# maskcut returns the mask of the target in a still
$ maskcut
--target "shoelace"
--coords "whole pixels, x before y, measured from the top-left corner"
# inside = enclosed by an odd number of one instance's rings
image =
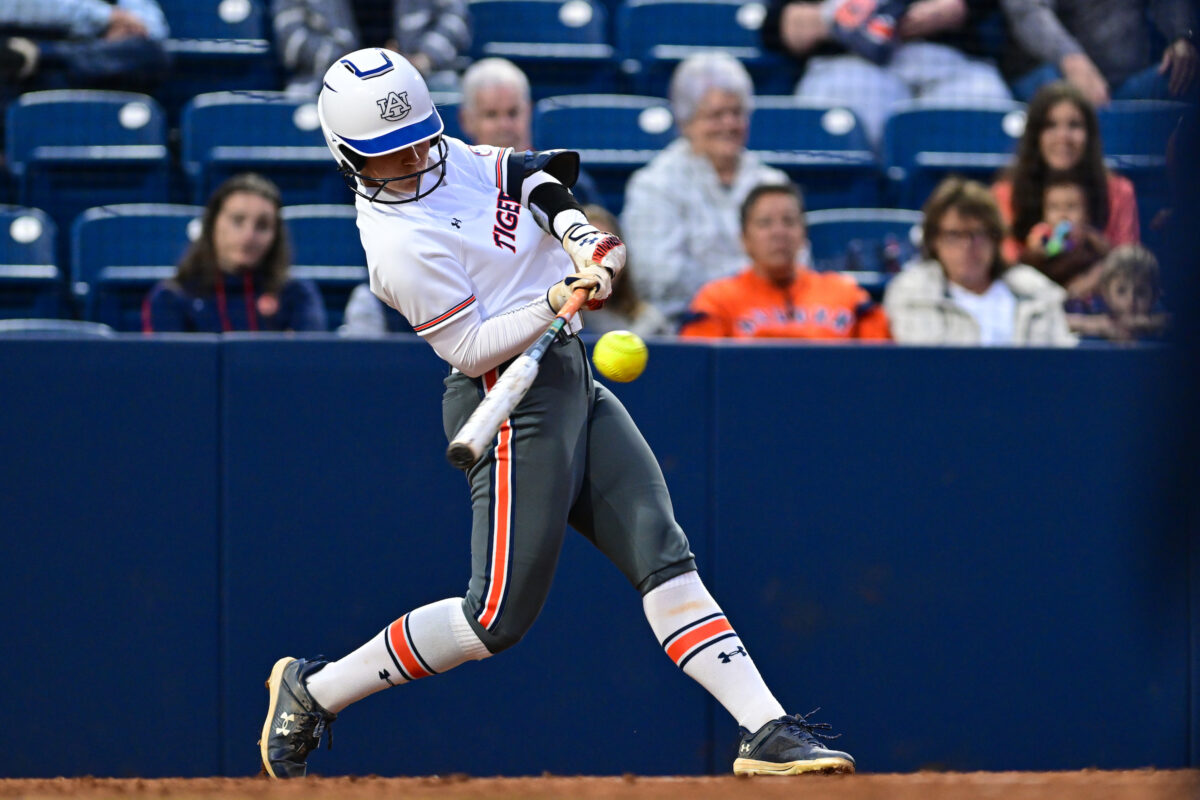
[[[818,738],[829,740],[840,738],[841,734],[829,734],[822,732],[833,729],[830,724],[821,722],[811,722],[806,718],[820,711],[820,706],[806,714],[797,714],[786,717],[785,725],[787,730],[795,733],[801,738],[813,739]]]
[[[307,753],[318,748],[323,735],[328,732],[327,749],[332,751],[332,727],[320,713],[304,713],[300,718],[303,721],[296,726],[295,733],[300,736],[304,744],[304,752]]]

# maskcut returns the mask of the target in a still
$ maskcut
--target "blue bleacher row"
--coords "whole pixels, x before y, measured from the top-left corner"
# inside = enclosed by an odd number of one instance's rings
[[[153,284],[174,275],[176,263],[199,232],[203,208],[196,205],[134,203],[102,206],[86,210],[71,225],[69,268],[57,261],[58,229],[53,219],[41,209],[16,206],[0,207],[0,319],[50,319],[70,317],[106,325],[117,331],[140,331],[142,301]],[[368,278],[352,205],[289,205],[282,210],[293,252],[293,275],[313,281],[320,288],[332,329],[341,324],[345,304],[353,288]],[[810,242],[816,262],[836,257],[852,236],[875,242],[890,238],[915,246],[921,219],[921,212],[886,209],[835,209],[808,213]]]

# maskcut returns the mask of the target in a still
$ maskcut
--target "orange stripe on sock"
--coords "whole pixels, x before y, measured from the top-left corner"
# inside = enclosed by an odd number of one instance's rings
[[[404,624],[407,614],[393,623],[389,628],[388,634],[392,649],[403,668],[413,680],[429,676],[433,674],[422,667],[412,650],[404,635]]]
[[[732,627],[725,617],[707,623],[681,636],[666,648],[666,654],[677,664],[692,647],[701,643],[705,640],[724,632],[732,631]]]

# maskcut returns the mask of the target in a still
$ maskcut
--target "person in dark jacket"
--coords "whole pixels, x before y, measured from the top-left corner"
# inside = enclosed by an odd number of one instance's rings
[[[174,277],[156,284],[143,303],[143,328],[144,332],[327,331],[326,315],[319,291],[312,282],[289,277],[290,253],[285,226],[280,215],[281,195],[275,184],[258,174],[248,173],[230,177],[211,195],[204,214],[201,233],[182,258]]]

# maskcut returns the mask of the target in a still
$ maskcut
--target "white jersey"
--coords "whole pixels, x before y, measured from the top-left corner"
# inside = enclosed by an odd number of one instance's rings
[[[545,299],[548,288],[575,270],[561,244],[538,227],[528,209],[503,193],[511,148],[469,146],[456,138],[444,137],[448,148],[444,183],[423,198],[404,204],[373,203],[360,196],[357,201],[358,225],[368,264],[372,293],[402,314],[417,332],[452,366],[477,375],[526,349],[555,317]],[[486,321],[519,309],[521,314],[519,335],[486,353],[486,364],[463,357]],[[583,325],[573,319],[569,329],[576,333]],[[426,181],[438,173],[433,170],[422,179]]]

